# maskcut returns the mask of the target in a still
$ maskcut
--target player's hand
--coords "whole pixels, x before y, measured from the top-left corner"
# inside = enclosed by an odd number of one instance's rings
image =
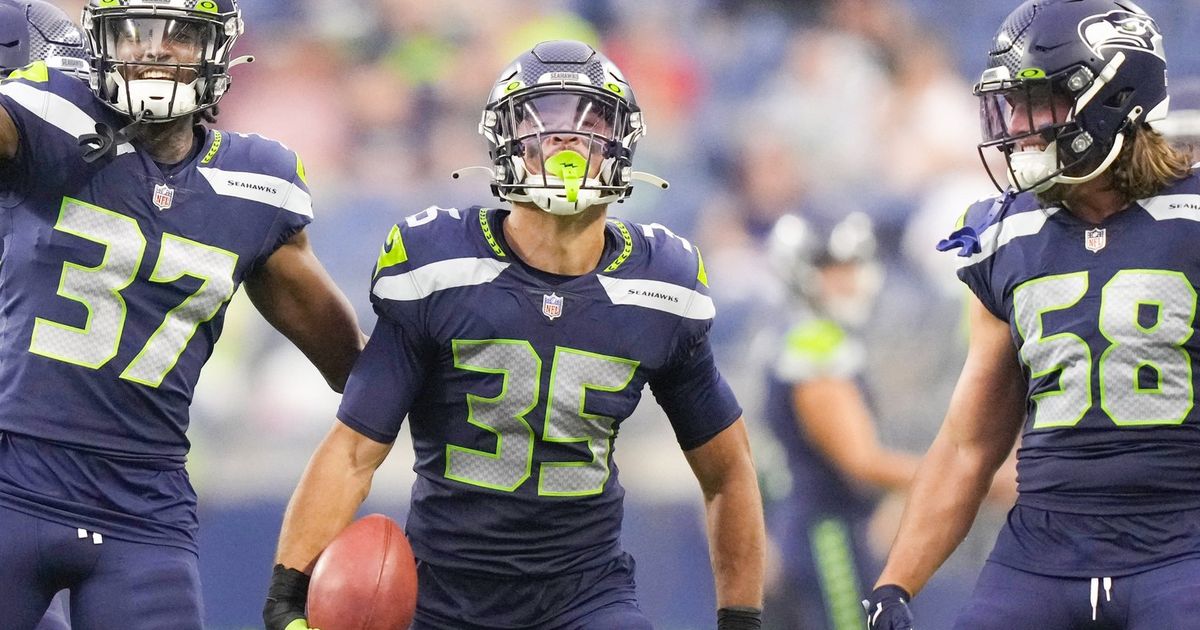
[[[281,564],[276,564],[273,570],[271,581],[263,611],[263,618],[266,630],[318,630],[310,628],[305,617],[305,609],[309,580],[308,576],[294,569],[286,568]]]
[[[912,597],[900,586],[889,584],[878,587],[873,591],[868,599],[864,599],[862,603],[867,615],[867,622],[868,630],[914,630],[914,618],[908,604]]]

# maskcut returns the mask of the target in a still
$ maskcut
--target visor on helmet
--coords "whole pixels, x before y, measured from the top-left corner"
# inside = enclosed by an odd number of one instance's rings
[[[195,71],[204,60],[214,55],[216,36],[216,24],[170,18],[143,17],[113,18],[105,32],[104,44],[106,56],[120,65],[119,69],[127,81],[141,77],[137,75],[151,72],[154,67],[176,70],[186,67]]]

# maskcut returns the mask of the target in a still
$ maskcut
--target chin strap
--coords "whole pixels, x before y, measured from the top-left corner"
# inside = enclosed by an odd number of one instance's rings
[[[107,124],[103,122],[97,122],[95,126],[95,133],[81,135],[78,140],[79,145],[84,148],[83,160],[87,163],[93,163],[110,155],[114,155],[118,146],[131,140],[133,128],[141,123],[148,111],[144,110],[135,116],[130,123],[115,131]]]

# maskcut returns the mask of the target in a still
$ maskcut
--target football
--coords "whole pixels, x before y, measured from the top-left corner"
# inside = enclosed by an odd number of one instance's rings
[[[355,521],[339,533],[319,557],[312,573],[307,602],[308,624],[321,630],[403,630],[409,627],[415,611],[417,592],[417,579],[414,555],[402,529],[395,521],[381,514],[371,514]]]

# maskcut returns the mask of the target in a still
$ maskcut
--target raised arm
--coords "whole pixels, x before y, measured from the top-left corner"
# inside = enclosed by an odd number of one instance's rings
[[[744,422],[740,419],[704,444],[684,453],[701,486],[705,501],[710,551],[719,608],[761,608],[764,576],[765,534],[762,505]]]
[[[954,392],[942,427],[919,467],[896,537],[878,585],[895,584],[913,594],[920,590],[966,535],[997,470],[1010,453],[1024,419],[1025,399],[1025,382],[1007,324],[990,313],[975,297],[970,307],[971,339],[967,358]]]
[[[341,392],[354,362],[364,345],[365,337],[359,327],[355,313],[348,300],[333,282],[312,251],[306,232],[301,230],[271,255],[269,259],[246,280],[245,285],[250,299],[266,319],[297,346],[317,368],[335,391]]]
[[[830,377],[801,382],[793,386],[792,401],[800,427],[811,441],[837,468],[842,474],[859,482],[889,489],[900,490],[908,488],[915,474],[919,461],[918,457],[886,448],[881,444],[870,412],[857,385],[850,378]]]

